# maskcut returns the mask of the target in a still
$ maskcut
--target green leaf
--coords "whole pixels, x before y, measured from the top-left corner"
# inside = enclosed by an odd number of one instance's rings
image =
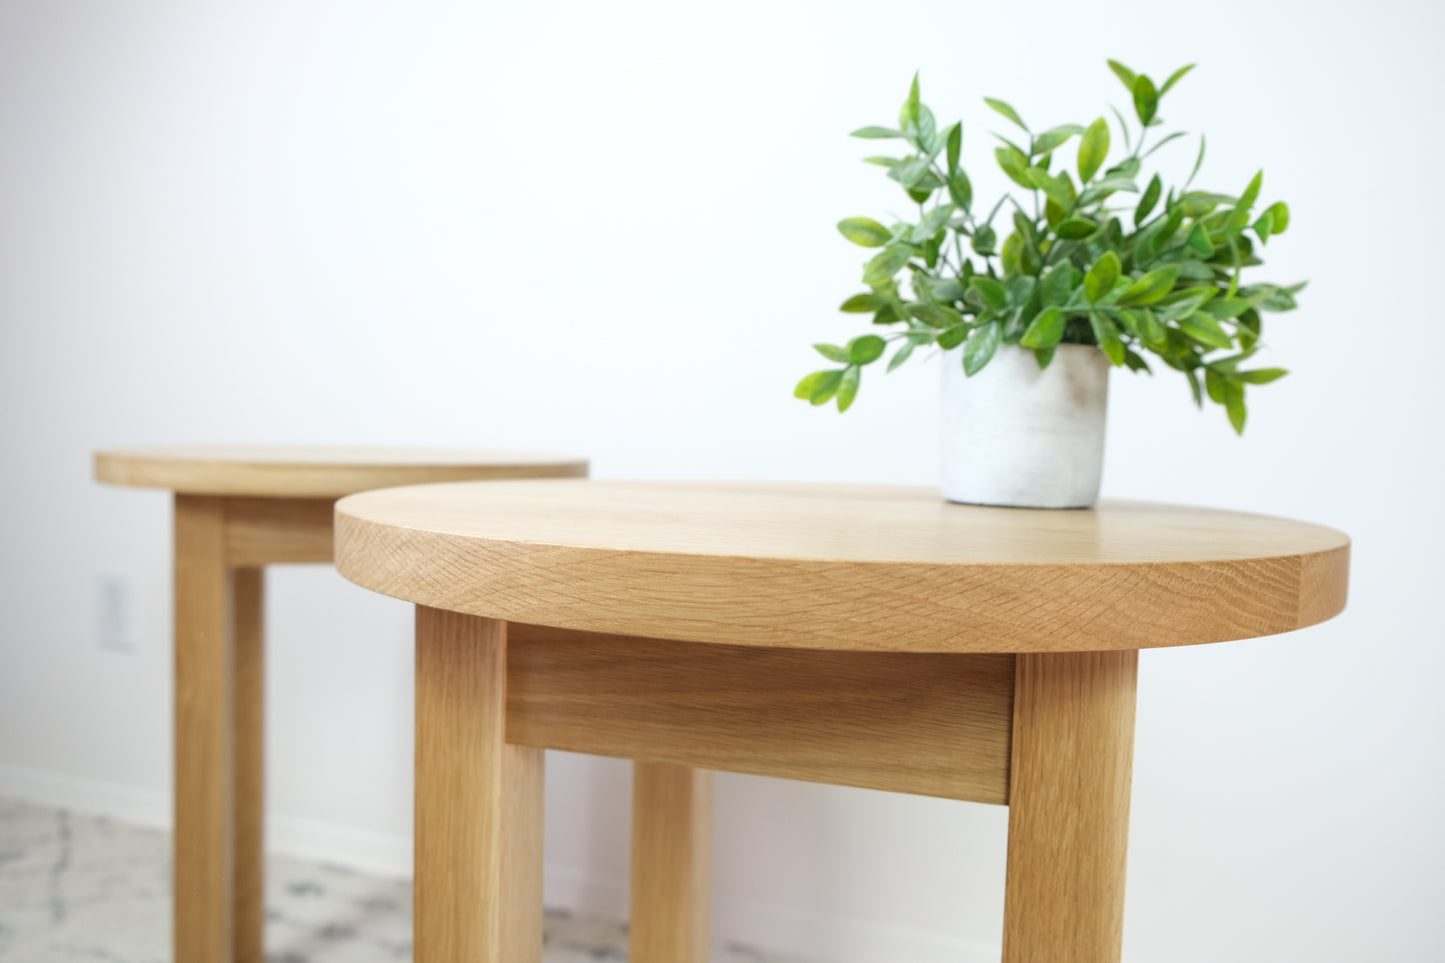
[[[964,342],[970,332],[970,325],[961,323],[945,329],[936,335],[936,342],[943,351],[951,350]]]
[[[912,247],[904,244],[889,244],[865,266],[863,278],[864,283],[871,283],[885,280],[894,276],[908,261],[912,255]]]
[[[1213,367],[1207,367],[1205,373],[1205,381],[1207,393],[1210,400],[1220,404],[1225,402],[1227,379],[1219,370]]]
[[[844,370],[837,389],[836,397],[838,412],[844,412],[849,408],[855,399],[861,379],[861,369],[856,366],[850,366]]]
[[[1263,310],[1273,312],[1280,312],[1293,310],[1298,306],[1291,290],[1287,289],[1279,289],[1267,296],[1259,302],[1258,307]]]
[[[1007,103],[993,98],[985,97],[984,99],[987,105],[1000,114],[1014,123],[1026,132],[1030,131],[1014,108]]]
[[[859,366],[869,364],[881,357],[886,348],[886,341],[881,337],[869,334],[857,337],[851,340],[848,344],[844,361]]]
[[[899,119],[899,126],[906,135],[911,126],[916,126],[919,117],[920,99],[920,92],[919,73],[916,72],[911,85],[908,97],[900,108]]]
[[[1197,64],[1188,64],[1174,72],[1167,80],[1158,93],[1161,97],[1169,91],[1174,85],[1194,68]]]
[[[956,123],[948,129],[946,150],[947,168],[951,175],[957,175],[958,167],[961,150],[962,134],[962,123]]]
[[[1163,185],[1157,172],[1152,178],[1135,210],[1135,219],[1136,229],[1147,218],[1154,208],[1160,196]]]
[[[843,370],[816,371],[804,377],[795,388],[794,397],[807,400],[816,406],[826,403],[836,392],[843,376]]]
[[[1033,276],[1024,275],[1008,279],[1005,286],[1009,307],[1017,308],[1026,306],[1030,300],[1037,282]]]
[[[1118,120],[1125,143],[1126,150],[1132,150],[1132,144],[1128,124],[1116,107],[1110,104],[1110,109]]]
[[[1050,269],[1040,282],[1040,293],[1043,304],[1047,306],[1062,306],[1069,299],[1074,282],[1073,277],[1074,268],[1067,263],[1061,263]]]
[[[1264,212],[1270,216],[1272,225],[1272,234],[1283,234],[1287,229],[1289,222],[1289,208],[1284,202],[1275,202]]]
[[[1236,210],[1248,211],[1253,207],[1262,186],[1263,171],[1261,169],[1251,181],[1237,203]]]
[[[850,355],[849,350],[835,345],[824,343],[815,343],[813,346],[820,354],[828,360],[837,363],[847,364],[850,360]]]
[[[1110,133],[1106,122],[1102,117],[1095,120],[1082,135],[1077,161],[1078,170],[1082,184],[1089,182],[1106,159],[1110,144]]]
[[[916,345],[914,341],[905,341],[898,349],[890,360],[887,366],[887,371],[891,372],[907,361],[915,349]]]
[[[1061,239],[1068,240],[1078,240],[1088,237],[1093,234],[1099,229],[1100,225],[1094,221],[1084,218],[1071,218],[1058,225],[1056,232]]]
[[[1236,318],[1251,307],[1250,301],[1236,297],[1218,297],[1203,306],[1202,310],[1217,320],[1222,321]]]
[[[1202,408],[1203,398],[1203,394],[1196,371],[1191,369],[1187,369],[1184,372],[1189,382],[1194,402],[1197,408]]]
[[[995,230],[991,226],[985,225],[976,231],[971,241],[971,247],[977,253],[988,256],[995,253],[995,248],[997,237]]]
[[[911,157],[890,169],[887,176],[897,181],[906,189],[910,189],[919,184],[926,175],[930,173],[927,159],[923,157]]]
[[[1271,214],[1267,209],[1254,223],[1252,227],[1262,243],[1266,243],[1273,232],[1273,219]]]
[[[955,324],[953,328],[946,328],[938,333],[938,347],[944,348],[945,351],[951,351],[963,343],[970,330],[970,325],[964,324]]]
[[[1008,304],[1006,287],[996,279],[981,275],[976,275],[969,280],[969,290],[975,292],[985,305],[992,310],[1001,312]]]
[[[1040,312],[1029,325],[1018,342],[1020,346],[1028,348],[1050,348],[1058,344],[1065,330],[1065,317],[1058,307],[1049,307]]]
[[[910,313],[919,320],[932,327],[939,328],[946,328],[963,322],[963,315],[955,309],[946,305],[922,303],[909,304]]]
[[[1237,434],[1242,434],[1245,426],[1246,418],[1246,410],[1243,384],[1232,380],[1225,380],[1222,385],[1223,401],[1231,424]]]
[[[892,240],[892,234],[880,223],[867,217],[852,217],[838,222],[837,228],[842,235],[855,244],[866,247],[880,247]]]
[[[1202,166],[1206,151],[1206,140],[1205,135],[1201,134],[1200,147],[1193,169],[1189,177],[1185,183],[1186,190],[1197,175]]]
[[[1033,189],[1033,185],[1027,178],[1028,161],[1027,156],[1020,150],[1012,145],[996,148],[995,154],[1001,169],[1016,183],[1028,189]]]
[[[1288,373],[1286,369],[1278,368],[1265,368],[1248,371],[1237,372],[1238,379],[1251,384],[1267,384],[1284,376]]]
[[[862,293],[849,298],[840,306],[839,311],[847,313],[870,313],[876,310],[886,302],[875,294],[869,293]]]
[[[1214,247],[1203,224],[1197,222],[1189,233],[1186,243],[1190,249],[1203,256],[1211,256],[1214,252]]]
[[[1142,371],[1152,375],[1152,370],[1144,359],[1132,350],[1126,350],[1125,359],[1125,364],[1133,371]]]
[[[1123,343],[1118,330],[1112,321],[1100,312],[1090,312],[1090,324],[1099,345],[1111,364],[1118,367],[1125,362],[1126,349]]]
[[[850,136],[865,139],[900,139],[904,136],[901,130],[894,129],[877,126],[867,126],[851,132]]]
[[[1138,313],[1140,336],[1145,345],[1160,354],[1167,345],[1167,335],[1165,330],[1151,310],[1145,309]]]
[[[1026,174],[1034,187],[1043,191],[1050,200],[1064,208],[1072,206],[1073,198],[1066,183],[1050,174],[1041,167],[1034,166],[1027,169]]]
[[[1126,306],[1139,306],[1153,303],[1161,299],[1171,291],[1179,275],[1179,267],[1175,265],[1167,265],[1158,269],[1151,271],[1134,281],[1121,298],[1120,303]]]
[[[1152,81],[1148,76],[1140,74],[1136,77],[1132,87],[1133,99],[1137,115],[1141,123],[1147,127],[1154,120],[1157,110],[1159,96]]]
[[[1214,318],[1201,311],[1197,311],[1178,322],[1179,328],[1187,335],[1202,344],[1217,348],[1228,349],[1233,347],[1233,341]]]
[[[1110,68],[1122,82],[1126,88],[1132,92],[1136,78],[1136,74],[1130,69],[1121,63],[1113,60],[1108,60],[1107,63]]]
[[[997,350],[1001,339],[1001,326],[997,319],[976,327],[969,335],[963,348],[963,366],[966,376],[970,377],[979,372],[991,359]]]
[[[882,156],[871,156],[863,158],[864,162],[878,166],[894,168],[905,162],[903,160]]]
[[[1177,131],[1166,136],[1156,143],[1147,151],[1142,155],[1145,159],[1150,156],[1172,141],[1185,136],[1185,132]]]
[[[1110,249],[1088,271],[1084,279],[1084,291],[1086,299],[1091,303],[1095,303],[1106,294],[1110,292],[1121,273],[1121,265],[1118,255]]]
[[[1077,125],[1062,125],[1043,132],[1034,139],[1032,145],[1032,153],[1037,155],[1050,153],[1076,135],[1084,134],[1084,128]]]
[[[947,184],[950,198],[957,207],[966,210],[970,208],[973,195],[971,183],[965,172],[960,168],[951,175]]]
[[[937,155],[937,148],[942,146],[937,141],[936,121],[930,109],[925,105],[919,105],[917,122],[911,130],[906,129],[904,133],[910,133],[920,149],[928,152],[930,160]]]
[[[1174,301],[1160,306],[1158,310],[1159,321],[1166,323],[1186,317],[1198,310],[1207,300],[1201,296],[1192,296],[1179,301]]]

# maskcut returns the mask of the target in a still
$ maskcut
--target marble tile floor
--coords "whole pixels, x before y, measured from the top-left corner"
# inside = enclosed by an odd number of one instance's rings
[[[170,845],[165,833],[59,809],[0,799],[0,963],[170,963]],[[267,859],[267,963],[400,963],[411,960],[411,898],[409,881],[377,877],[342,868],[278,856]],[[626,960],[626,926],[548,911],[544,963],[621,963]],[[809,963],[801,959],[767,955],[738,945],[714,946],[710,963]]]

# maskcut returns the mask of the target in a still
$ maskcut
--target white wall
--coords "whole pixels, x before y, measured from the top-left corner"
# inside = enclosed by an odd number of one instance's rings
[[[856,409],[842,417],[791,400],[791,384],[814,364],[808,344],[855,331],[833,306],[854,290],[861,255],[832,232],[837,218],[903,207],[848,129],[891,119],[916,67],[939,117],[966,120],[965,155],[985,196],[995,191],[985,94],[1003,96],[1044,124],[1093,118],[1117,93],[1106,55],[1155,74],[1202,61],[1168,101],[1165,116],[1212,139],[1203,183],[1237,191],[1262,163],[1268,196],[1292,203],[1291,233],[1270,244],[1268,278],[1311,278],[1300,312],[1273,320],[1269,359],[1296,373],[1254,395],[1249,435],[1235,440],[1220,413],[1195,414],[1182,382],[1115,376],[1105,493],[1273,512],[1334,524],[1356,536],[1351,610],[1333,623],[1280,638],[1143,657],[1125,958],[1173,963],[1445,960],[1440,589],[1442,538],[1438,281],[1441,260],[1442,7],[1432,1],[1164,4],[763,3],[334,4],[0,3],[0,661],[0,789],[162,820],[169,780],[168,505],[161,494],[102,488],[88,480],[88,453],[108,444],[199,440],[520,445],[591,453],[596,476],[935,481],[936,373],[927,366],[869,379]],[[847,960],[986,960],[999,938],[1004,810],[727,775],[718,780],[717,930],[730,937]],[[329,570],[293,568],[271,576],[270,776],[278,844],[374,866],[405,866],[409,815],[410,661],[407,608],[350,586]],[[624,907],[628,771],[615,761],[557,757],[549,773],[549,898],[614,913]],[[132,654],[97,649],[90,605],[96,571],[133,572],[144,600],[144,632]]]

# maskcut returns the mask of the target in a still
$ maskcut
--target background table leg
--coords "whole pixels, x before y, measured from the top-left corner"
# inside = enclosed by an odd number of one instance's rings
[[[233,727],[235,812],[234,817],[234,958],[237,963],[264,963],[264,604],[263,569],[245,568],[233,571],[233,606],[235,658]]]
[[[1118,963],[1121,952],[1137,670],[1136,651],[1099,653],[1043,653],[1018,655],[1013,738],[1003,963]]]
[[[179,495],[175,499],[174,743],[175,747],[174,916],[174,959],[188,963],[223,963],[229,959],[233,944],[232,898],[233,816],[232,672],[234,655],[232,629],[232,578],[225,559],[225,502],[221,498]]]
[[[541,750],[505,745],[506,679],[506,623],[417,606],[415,873],[415,963],[539,963],[541,956]]]
[[[630,961],[634,963],[707,963],[709,936],[708,921],[712,786],[712,772],[674,764],[635,762],[634,767],[633,826],[631,886]]]

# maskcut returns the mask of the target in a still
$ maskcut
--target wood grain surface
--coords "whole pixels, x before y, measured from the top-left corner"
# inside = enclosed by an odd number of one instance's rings
[[[227,557],[230,564],[239,567],[252,567],[283,563],[329,563],[332,559],[334,538],[333,529],[334,498],[237,497],[226,497],[227,523]]]
[[[1025,654],[1018,656],[1005,908],[1003,963],[1118,963],[1121,957],[1138,652],[1110,652]]]
[[[540,963],[542,948],[541,915],[541,750],[504,745],[507,635],[505,623],[417,607],[415,846],[415,963]]]
[[[167,489],[194,494],[241,495],[276,497],[335,497],[376,488],[449,481],[587,476],[587,460],[568,456],[525,452],[431,448],[310,446],[228,446],[187,445],[108,450],[94,455],[95,477],[101,481],[121,485]]]
[[[175,751],[174,880],[175,905],[173,939],[175,960],[226,961],[232,955],[234,936],[234,802],[233,681],[234,674],[233,577],[225,562],[225,512],[222,498],[180,495],[175,497],[175,669],[174,728]]]
[[[1018,652],[1132,649],[1252,638],[1297,629],[1332,616],[1345,606],[1349,539],[1331,528],[1266,516],[1144,503],[1106,502],[1085,511],[1018,510],[945,504],[933,489],[733,483],[580,482],[556,480],[424,486],[363,493],[337,502],[337,566],[344,576],[370,589],[421,604],[511,621],[622,635],[776,647],[953,652]]]
[[[258,568],[243,568],[232,570],[233,599],[234,665],[232,729],[233,751],[233,927],[234,963],[265,963],[264,942],[264,804],[265,800],[264,755],[265,655],[264,632],[264,571]]]
[[[708,963],[712,811],[712,773],[675,764],[638,762],[634,765],[629,963]]]
[[[1012,655],[947,655],[906,653],[810,651],[685,643],[590,634],[512,623],[509,630],[507,740],[512,743],[633,759],[1000,804],[1007,801],[1014,681]]]

